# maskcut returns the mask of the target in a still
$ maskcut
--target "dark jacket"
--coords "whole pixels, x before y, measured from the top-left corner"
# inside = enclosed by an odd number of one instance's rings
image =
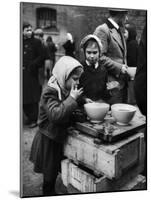
[[[47,51],[49,56],[49,59],[53,61],[54,64],[55,61],[55,53],[57,50],[57,49],[54,43],[52,42],[50,42],[46,44]]]
[[[42,44],[41,44],[40,40],[36,39],[32,37],[33,38],[28,39],[24,39],[23,37],[23,61],[22,65],[23,69],[23,104],[29,104],[38,102],[40,97],[40,87],[38,77],[38,72],[39,68],[43,66],[43,61],[44,57]]]
[[[143,32],[139,45],[138,50],[138,65],[134,81],[134,88],[136,100],[136,102],[138,106],[142,113],[142,114],[147,115],[147,32],[147,28],[145,25]]]
[[[136,39],[136,34],[137,36],[136,29],[136,28],[132,26],[128,26],[130,27],[127,27],[128,33],[129,35],[127,41],[127,64],[130,68],[131,65],[131,67],[135,67],[137,66],[138,52],[138,43]]]
[[[39,111],[38,123],[40,132],[45,135],[51,139],[56,141],[59,142],[64,142],[65,138],[66,140],[67,132],[67,128],[70,124],[70,118],[73,110],[74,111],[75,110],[77,106],[77,102],[70,96],[69,96],[65,99],[62,94],[63,101],[60,101],[58,98],[58,93],[55,89],[48,86],[47,85],[42,94],[40,102]]]
[[[108,77],[108,75],[107,71],[101,63],[101,61],[99,61],[99,64],[97,69],[93,69],[92,67],[87,65],[86,62],[83,62],[82,64],[84,67],[84,72],[81,76],[80,81],[80,87],[83,87],[84,95],[88,98],[93,99],[91,100],[96,101],[100,99],[105,100],[107,100],[109,97],[109,93],[107,92],[106,85]]]
[[[72,44],[70,40],[67,41],[67,42],[63,44],[63,46],[65,50],[65,55],[73,57],[75,57],[74,53],[75,49],[75,46],[74,41]]]

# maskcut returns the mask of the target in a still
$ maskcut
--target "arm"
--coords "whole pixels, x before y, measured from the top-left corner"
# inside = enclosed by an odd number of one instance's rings
[[[68,122],[69,118],[73,111],[77,108],[77,104],[76,100],[69,95],[65,100],[61,101],[58,99],[58,95],[56,90],[51,88],[46,92],[44,93],[43,98],[45,109],[47,113],[47,115],[50,121],[54,123],[63,123]]]
[[[115,61],[109,57],[107,55],[109,50],[110,36],[107,30],[106,28],[105,30],[105,27],[100,26],[99,27],[98,26],[94,32],[94,33],[101,41],[103,46],[102,53],[103,54],[100,59],[104,64],[109,72],[113,73],[112,74],[117,76],[118,77],[121,72],[121,70],[123,66],[123,64],[119,64],[121,63]]]

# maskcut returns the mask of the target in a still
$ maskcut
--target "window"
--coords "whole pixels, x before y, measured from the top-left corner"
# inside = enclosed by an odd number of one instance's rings
[[[37,11],[37,27],[44,29],[56,29],[57,24],[56,23],[56,11],[55,9],[45,8],[38,8]]]

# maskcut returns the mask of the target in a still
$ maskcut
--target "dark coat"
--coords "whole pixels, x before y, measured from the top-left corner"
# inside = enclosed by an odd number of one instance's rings
[[[38,123],[39,127],[39,129],[37,133],[34,138],[31,150],[30,159],[34,164],[36,173],[37,172],[48,173],[50,176],[57,171],[59,166],[60,162],[62,156],[63,144],[67,136],[67,129],[70,125],[71,115],[73,110],[74,111],[77,107],[77,102],[70,96],[69,95],[66,99],[62,94],[62,101],[58,99],[58,93],[55,89],[48,86],[47,85],[42,94],[40,102],[39,115]]]
[[[58,93],[54,88],[50,88],[48,85],[44,90],[42,94],[40,102],[39,111],[38,123],[41,134],[42,133],[51,139],[56,141],[59,142],[63,142],[66,137],[66,130],[69,125],[70,119],[72,112],[73,111],[74,111],[77,106],[77,104],[75,100],[70,96],[65,99],[65,98],[62,94],[62,96],[64,100],[62,101],[58,100]]]
[[[39,101],[40,95],[40,86],[38,78],[38,72],[39,68],[43,66],[44,54],[42,45],[40,40],[36,39],[32,37],[33,38],[28,39],[24,39],[23,37],[23,64],[22,62],[23,68],[23,104],[29,104],[36,103]]]
[[[138,53],[138,44],[136,40],[130,40],[132,41],[128,41],[127,44],[127,65],[130,67],[137,67],[137,63]]]
[[[101,63],[101,61],[100,61],[97,69],[93,69],[92,67],[87,65],[86,62],[83,62],[82,64],[84,67],[84,71],[82,75],[81,74],[80,83],[80,87],[83,87],[84,95],[88,98],[92,99],[94,101],[100,100],[101,99],[105,101],[109,98],[109,93],[107,92],[106,85],[108,78],[108,74],[106,69]]]
[[[52,42],[47,42],[46,46],[49,57],[49,59],[53,61],[53,65],[55,61],[55,54],[57,50],[57,49],[54,43]]]
[[[137,36],[136,29],[136,28],[132,26],[128,26],[130,27],[127,27],[128,32],[127,47],[127,65],[130,67],[135,67],[137,66],[138,52],[138,43],[136,39],[136,34]]]
[[[134,81],[134,88],[136,100],[136,102],[138,106],[142,113],[142,114],[147,115],[147,29],[145,25],[145,27],[139,44],[138,51],[138,60],[137,69]]]
[[[74,41],[72,44],[70,40],[67,41],[67,42],[63,44],[63,46],[65,50],[65,55],[73,57],[75,57],[74,53],[75,49],[75,46]]]

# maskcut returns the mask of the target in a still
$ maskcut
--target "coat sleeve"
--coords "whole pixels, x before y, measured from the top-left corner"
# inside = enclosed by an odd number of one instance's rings
[[[101,26],[97,27],[95,31],[94,30],[94,34],[101,40],[103,46],[102,53],[103,54],[100,59],[104,64],[109,72],[118,77],[119,77],[121,70],[122,66],[123,65],[119,63],[110,58],[111,57],[106,56],[109,50],[109,44],[110,40],[108,32]]]
[[[58,99],[58,95],[56,90],[54,89],[44,94],[43,98],[44,100],[45,109],[46,109],[49,120],[54,123],[60,124],[68,122],[70,117],[72,113],[77,107],[77,103],[75,99],[74,99],[69,95],[65,100],[61,101]]]

